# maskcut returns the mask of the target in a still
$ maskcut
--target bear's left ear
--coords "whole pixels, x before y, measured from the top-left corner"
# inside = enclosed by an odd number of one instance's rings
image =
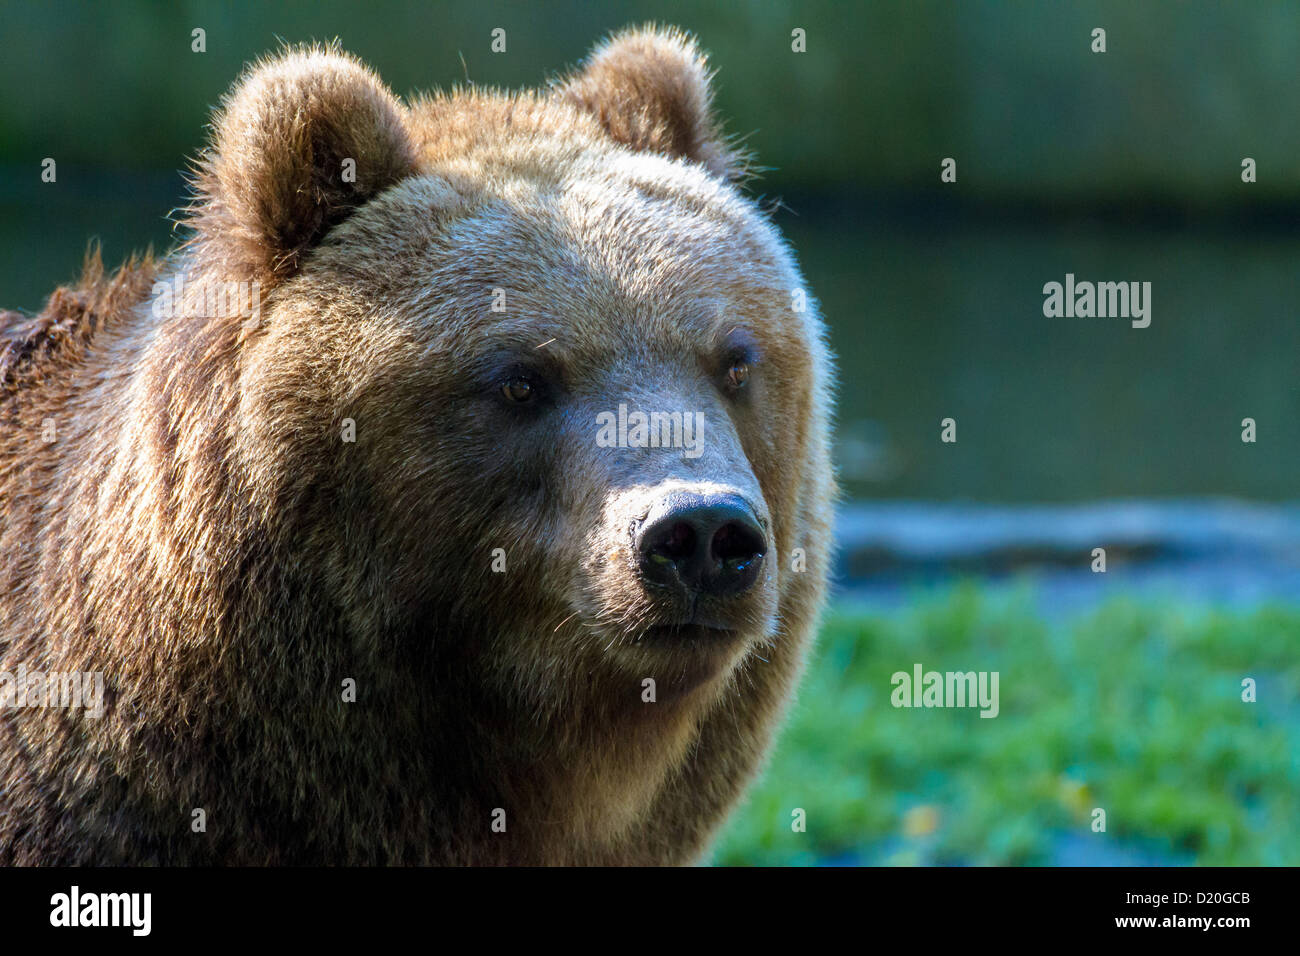
[[[646,27],[618,33],[596,48],[579,70],[558,85],[555,93],[594,115],[611,138],[636,150],[658,153],[673,158],[685,158],[699,163],[720,179],[736,180],[746,175],[746,156],[728,145],[712,112],[711,72],[693,40],[678,30]]]
[[[356,60],[331,48],[296,48],[250,68],[225,99],[215,119],[212,145],[199,159],[193,184],[196,195],[186,218],[204,258],[230,277],[253,277],[270,286],[296,272],[303,254],[321,240],[326,232],[374,196],[414,171],[414,153],[405,121],[405,109],[372,71]]]

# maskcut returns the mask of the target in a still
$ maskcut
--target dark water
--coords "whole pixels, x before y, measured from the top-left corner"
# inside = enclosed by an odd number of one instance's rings
[[[869,204],[839,215],[786,218],[786,228],[823,303],[841,365],[838,457],[851,496],[1004,501],[1215,495],[1291,500],[1300,494],[1300,345],[1296,307],[1300,290],[1300,235],[1274,231],[1148,229],[1111,224],[983,227],[976,220],[928,221],[914,215],[873,223]],[[1140,330],[1120,318],[1045,318],[1042,289],[1045,282],[1064,282],[1067,273],[1093,281],[1151,281],[1151,326]],[[940,421],[949,416],[957,421],[957,443],[940,442]],[[1258,423],[1257,443],[1241,442],[1241,420],[1250,416]]]
[[[1293,230],[1070,222],[1027,216],[989,221],[978,215],[942,215],[857,201],[789,199],[777,219],[793,243],[831,327],[840,373],[837,456],[850,497],[1032,501],[1214,495],[1286,500],[1300,496],[1300,343],[1296,307],[1300,297],[1300,234]],[[106,175],[61,167],[58,189],[35,186],[29,172],[4,178],[0,187],[0,307],[36,310],[55,283],[74,277],[89,239],[100,238],[108,264],[151,243],[161,251],[175,239],[164,216],[183,199],[178,173]],[[1151,327],[1137,330],[1121,318],[1044,318],[1042,286],[1069,273],[1081,280],[1152,282]],[[957,443],[940,442],[940,420],[957,421]],[[1258,442],[1241,442],[1241,420],[1256,419]]]

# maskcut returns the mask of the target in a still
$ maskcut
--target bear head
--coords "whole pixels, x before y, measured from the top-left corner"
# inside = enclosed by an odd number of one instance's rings
[[[746,778],[797,676],[825,581],[831,484],[826,445],[831,369],[820,320],[791,253],[763,211],[737,187],[746,159],[722,135],[711,110],[710,72],[693,42],[676,32],[641,29],[615,36],[576,71],[539,91],[507,94],[473,88],[401,102],[363,65],[334,49],[298,48],[252,67],[223,104],[198,169],[181,267],[195,283],[250,282],[261,292],[259,320],[239,330],[237,414],[230,428],[249,513],[275,528],[281,558],[317,569],[303,587],[341,618],[360,653],[374,653],[474,718],[438,711],[439,723],[476,736],[479,758],[549,782],[587,810],[578,831],[604,839],[628,829],[689,777],[682,768],[731,734],[747,737],[711,774]]]

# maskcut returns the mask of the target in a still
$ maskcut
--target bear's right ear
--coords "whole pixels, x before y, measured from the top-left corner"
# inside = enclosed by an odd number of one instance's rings
[[[212,146],[199,158],[193,184],[195,195],[186,219],[204,259],[229,277],[255,278],[269,287],[296,272],[303,254],[321,240],[326,232],[370,199],[414,171],[415,160],[401,104],[372,71],[354,59],[331,48],[297,48],[251,67],[226,97],[214,121]]]

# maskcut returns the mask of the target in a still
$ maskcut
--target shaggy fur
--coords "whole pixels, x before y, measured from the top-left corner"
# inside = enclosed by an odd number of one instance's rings
[[[703,58],[683,35],[645,29],[612,38],[578,72],[543,92],[459,91],[402,104],[364,67],[334,49],[294,49],[249,70],[223,105],[195,177],[191,241],[162,261],[136,260],[111,277],[93,263],[80,287],[59,290],[34,320],[4,313],[0,348],[0,671],[100,672],[107,686],[104,716],[53,708],[0,708],[0,864],[348,864],[676,864],[696,860],[761,763],[813,636],[829,559],[828,359],[815,306],[792,308],[803,279],[774,227],[728,180],[742,173],[741,157],[718,137]],[[734,622],[735,639],[651,641],[646,630],[685,613],[639,579],[631,530],[671,488],[726,489],[750,500],[771,541],[761,581],[749,593],[710,609]],[[704,451],[597,447],[595,417],[618,406],[704,414]],[[261,321],[184,314],[222,280],[260,284]],[[525,408],[503,402],[500,385],[524,373],[539,397]],[[157,290],[185,278],[175,315],[155,314]],[[752,369],[743,392],[724,388],[728,366],[743,359]],[[206,811],[206,833],[192,830],[193,809]],[[643,701],[644,679],[656,680],[657,701]],[[355,183],[340,175],[344,159],[356,160]]]

